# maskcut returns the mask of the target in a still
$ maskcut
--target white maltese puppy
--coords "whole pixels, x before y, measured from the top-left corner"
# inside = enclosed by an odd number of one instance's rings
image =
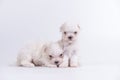
[[[64,58],[63,63],[59,66],[62,67],[69,67],[67,66],[73,67],[77,67],[79,65],[78,52],[78,47],[79,49],[78,42],[78,35],[80,31],[80,29],[79,25],[73,25],[66,23],[64,23],[61,27],[60,29],[62,33],[62,38],[59,42],[59,44],[63,47],[64,51]]]
[[[30,67],[39,66],[54,67],[59,67],[59,66],[63,61],[63,51],[59,44],[57,42],[55,43],[40,43],[29,45],[28,45],[24,48],[21,49],[17,58],[17,63],[19,66]]]

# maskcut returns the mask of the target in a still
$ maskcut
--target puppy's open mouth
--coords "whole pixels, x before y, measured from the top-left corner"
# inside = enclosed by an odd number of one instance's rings
[[[59,67],[59,65],[56,66]]]
[[[70,44],[74,42],[71,40],[69,40],[68,43],[70,43]]]

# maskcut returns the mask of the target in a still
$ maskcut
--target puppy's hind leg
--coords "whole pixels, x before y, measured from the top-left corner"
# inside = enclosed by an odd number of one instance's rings
[[[32,62],[26,61],[21,61],[21,62],[20,66],[29,67],[35,67],[35,66]]]

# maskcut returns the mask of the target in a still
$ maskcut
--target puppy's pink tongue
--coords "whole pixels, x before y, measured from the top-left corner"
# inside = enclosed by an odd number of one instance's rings
[[[56,66],[59,67],[59,65]]]

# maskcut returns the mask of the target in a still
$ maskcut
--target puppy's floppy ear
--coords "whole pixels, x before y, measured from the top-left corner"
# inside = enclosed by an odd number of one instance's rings
[[[80,29],[80,27],[78,23],[77,27]]]
[[[63,29],[66,24],[66,22],[65,22],[61,25],[60,30],[61,33]]]

